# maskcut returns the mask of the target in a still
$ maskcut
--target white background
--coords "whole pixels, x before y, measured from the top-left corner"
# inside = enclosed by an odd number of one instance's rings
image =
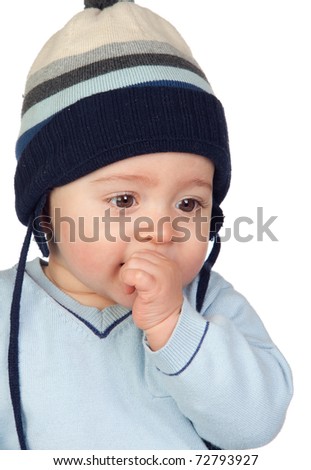
[[[223,207],[226,217],[226,227],[231,227],[237,217],[244,216],[252,218],[255,224],[241,226],[241,236],[254,235],[254,240],[245,244],[232,239],[224,244],[215,268],[249,299],[260,315],[273,339],[285,355],[293,370],[295,393],[282,433],[264,450],[270,455],[270,462],[292,462],[299,466],[310,440],[310,338],[310,303],[309,299],[310,231],[310,115],[310,48],[311,44],[309,2],[301,0],[194,0],[190,2],[177,0],[136,0],[140,5],[148,7],[173,23],[189,44],[195,57],[205,72],[215,92],[225,107],[230,135],[233,171],[232,186]],[[17,263],[25,229],[17,220],[14,209],[13,177],[15,168],[14,146],[19,129],[19,118],[25,79],[32,62],[44,42],[82,7],[82,0],[54,0],[48,3],[37,0],[17,1],[2,3],[0,20],[1,76],[0,202],[1,218],[0,243],[0,270]],[[261,243],[256,240],[256,207],[263,207],[265,220],[274,215],[279,217],[270,227],[279,241],[273,243],[266,235]],[[33,242],[28,259],[39,254]]]

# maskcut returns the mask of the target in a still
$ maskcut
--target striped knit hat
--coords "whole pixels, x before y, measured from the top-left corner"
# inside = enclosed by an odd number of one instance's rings
[[[47,192],[53,188],[70,182],[108,164],[136,155],[168,151],[193,153],[209,157],[215,164],[214,193],[215,206],[220,204],[227,192],[230,180],[230,162],[226,124],[222,106],[215,96],[204,74],[192,56],[188,46],[173,26],[154,13],[127,0],[85,0],[85,9],[74,17],[43,46],[28,75],[22,112],[21,128],[16,148],[16,154],[18,162],[15,180],[17,216],[23,224],[28,225],[33,217],[41,212]]]

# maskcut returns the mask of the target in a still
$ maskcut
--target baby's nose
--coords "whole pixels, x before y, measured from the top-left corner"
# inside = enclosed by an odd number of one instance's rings
[[[135,239],[141,242],[148,242],[156,244],[164,244],[172,242],[172,240],[174,233],[171,217],[169,216],[163,216],[157,219],[149,221],[148,226],[143,224],[136,228],[135,233]]]

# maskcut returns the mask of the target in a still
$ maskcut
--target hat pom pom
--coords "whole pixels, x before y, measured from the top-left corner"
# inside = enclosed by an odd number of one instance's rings
[[[84,0],[85,9],[88,8],[96,8],[102,10],[108,7],[112,6],[120,1],[127,1],[132,2],[135,0]]]

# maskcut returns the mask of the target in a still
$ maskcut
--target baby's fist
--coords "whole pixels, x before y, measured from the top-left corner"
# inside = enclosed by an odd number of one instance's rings
[[[144,330],[148,340],[149,346],[154,350],[159,349],[165,345],[172,333],[177,323],[183,302],[182,281],[180,270],[176,262],[155,251],[149,250],[141,250],[132,255],[121,268],[120,275],[126,293],[130,294],[136,291],[136,295],[132,309],[133,319],[138,328]]]

